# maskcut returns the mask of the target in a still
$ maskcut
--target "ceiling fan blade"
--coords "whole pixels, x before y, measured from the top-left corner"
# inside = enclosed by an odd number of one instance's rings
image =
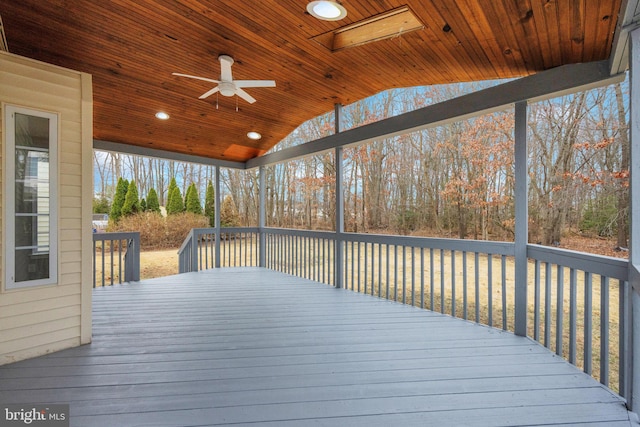
[[[235,80],[234,83],[236,87],[274,87],[276,86],[276,82],[272,80]]]
[[[217,86],[212,89],[206,92],[198,98],[200,99],[204,99],[214,94],[220,90],[218,86]]]
[[[196,76],[178,73],[172,73],[172,75],[183,77],[200,80],[209,82],[214,83],[220,83],[220,81],[203,77]]]
[[[233,59],[225,55],[220,55],[219,60],[221,64],[221,80],[230,82],[233,80],[232,75],[231,66],[233,63]]]
[[[256,101],[256,99],[254,98],[245,91],[243,89],[236,87],[236,95],[243,99],[249,103],[255,103]]]

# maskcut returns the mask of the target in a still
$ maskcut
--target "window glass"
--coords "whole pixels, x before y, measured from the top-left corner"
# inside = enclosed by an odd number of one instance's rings
[[[7,195],[11,199],[8,204],[7,233],[8,238],[7,246],[10,251],[8,255],[7,288],[56,283],[57,270],[55,236],[56,227],[55,218],[55,163],[50,160],[55,157],[57,141],[57,115],[8,106],[6,110],[7,131],[6,157],[14,159],[13,165],[7,165]]]

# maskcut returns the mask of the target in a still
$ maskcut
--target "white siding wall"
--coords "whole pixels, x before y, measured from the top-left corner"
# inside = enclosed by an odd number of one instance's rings
[[[0,365],[91,342],[91,265],[92,129],[92,99],[91,76],[6,53],[0,51],[0,103],[59,113],[59,181],[57,192],[59,203],[59,256],[58,281],[57,285],[7,290],[3,282],[5,255],[4,238],[0,238],[0,282]],[[4,133],[0,139],[0,155],[2,159],[2,173],[0,189],[3,193],[5,162],[12,160],[4,158]],[[5,215],[6,201],[0,196],[0,226]],[[0,104],[0,123],[4,118],[4,109]]]

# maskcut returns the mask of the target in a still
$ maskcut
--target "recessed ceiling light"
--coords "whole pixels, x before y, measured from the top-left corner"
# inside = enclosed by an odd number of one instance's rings
[[[318,0],[316,1],[311,1],[307,6],[307,11],[313,16],[318,19],[330,21],[334,21],[342,19],[346,17],[347,13],[346,9],[340,4],[335,1],[327,0]]]
[[[247,137],[253,140],[257,140],[261,139],[262,135],[260,133],[253,131],[251,131],[247,133]]]
[[[160,111],[155,114],[155,117],[161,120],[166,120],[170,118],[169,114],[165,112]]]

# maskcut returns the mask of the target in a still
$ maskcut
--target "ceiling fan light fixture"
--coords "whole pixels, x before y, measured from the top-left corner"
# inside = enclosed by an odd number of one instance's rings
[[[220,94],[226,97],[230,97],[236,94],[236,89],[233,83],[225,81],[221,81],[219,84],[219,88]]]
[[[253,131],[251,131],[247,133],[247,137],[250,139],[254,140],[258,140],[261,139],[262,135],[260,133]]]
[[[155,117],[161,120],[168,120],[170,117],[168,113],[161,111],[160,111],[155,114]]]
[[[346,17],[347,13],[346,9],[342,5],[335,1],[329,0],[315,0],[317,1],[312,1],[307,4],[307,10],[311,15],[320,20],[333,21],[341,20]]]

